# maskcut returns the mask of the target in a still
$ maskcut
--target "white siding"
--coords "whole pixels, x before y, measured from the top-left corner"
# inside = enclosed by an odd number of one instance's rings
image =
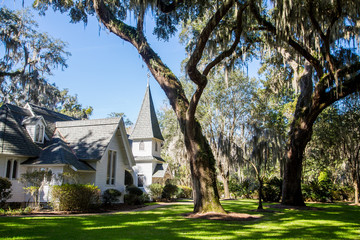
[[[151,162],[147,163],[138,163],[136,164],[137,174],[140,175],[144,175],[145,179],[144,189],[147,190],[147,188],[151,183],[152,185],[152,179],[153,167],[153,163]]]
[[[152,155],[153,147],[152,140],[144,140],[144,150],[139,150],[139,146],[141,141],[137,141],[137,140],[132,143],[132,147],[133,155],[136,156],[150,156]]]
[[[103,193],[107,189],[113,188],[118,190],[124,194],[125,188],[124,184],[125,178],[125,163],[127,163],[127,159],[125,159],[126,153],[124,153],[125,149],[123,148],[122,141],[119,135],[119,131],[117,130],[116,134],[112,137],[105,153],[102,157],[100,161],[97,162],[96,168],[96,172],[95,185],[99,187]],[[116,161],[115,185],[106,184],[107,173],[108,155],[109,150],[116,151],[117,160]]]

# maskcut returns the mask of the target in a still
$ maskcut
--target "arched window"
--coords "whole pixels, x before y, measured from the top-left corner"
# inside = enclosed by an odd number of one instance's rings
[[[17,177],[18,166],[18,162],[17,160],[13,160],[11,159],[7,161],[5,177],[9,179],[16,179]]]
[[[42,124],[40,127],[39,138],[39,142],[41,142],[42,144],[44,137],[44,127]]]
[[[155,152],[159,151],[158,150],[158,145],[156,141],[155,142]]]
[[[40,136],[40,126],[38,123],[35,127],[35,139],[34,137],[35,142],[39,142]]]
[[[139,150],[145,150],[145,146],[143,141],[140,141],[139,146]]]
[[[11,169],[11,160],[9,160],[7,161],[6,174],[6,178],[10,179]]]
[[[12,179],[16,179],[17,177],[17,171],[18,163],[15,159],[13,162],[12,175]]]

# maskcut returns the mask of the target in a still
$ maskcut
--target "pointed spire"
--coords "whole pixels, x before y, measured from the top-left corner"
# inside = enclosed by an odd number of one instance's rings
[[[152,99],[150,88],[149,84],[148,84],[139,114],[134,128],[132,134],[130,135],[130,139],[134,140],[135,139],[147,139],[156,138],[160,140],[164,141],[159,125],[154,106]]]

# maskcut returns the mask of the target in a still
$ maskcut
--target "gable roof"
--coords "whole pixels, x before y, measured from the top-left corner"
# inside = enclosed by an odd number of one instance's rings
[[[42,150],[38,158],[33,158],[26,161],[21,164],[24,165],[41,165],[56,164],[60,164],[71,165],[75,170],[90,171],[96,171],[92,167],[85,163],[78,160],[78,159],[69,146],[65,142],[58,133],[55,133],[54,136],[49,143],[47,147]]]
[[[143,139],[156,138],[160,140],[164,141],[159,125],[151,95],[150,87],[148,84],[145,94],[139,114],[134,128],[132,134],[130,135],[130,139]]]
[[[85,120],[71,121],[57,122],[56,126],[59,131],[61,135],[68,143],[75,153],[79,160],[99,160],[103,155],[106,149],[120,122],[121,118],[110,118],[108,119]]]
[[[153,173],[152,177],[157,178],[163,178],[165,176],[168,166],[168,164],[164,163],[162,164],[157,164],[153,172]]]
[[[0,109],[0,153],[3,154],[16,155],[32,157],[38,156],[40,149],[33,141],[25,129],[21,124],[25,117],[31,117],[31,112],[25,109],[9,104],[4,104]]]
[[[46,131],[46,135],[51,138],[53,134],[55,131],[56,126],[56,122],[64,121],[68,121],[79,120],[79,119],[72,117],[53,111],[46,108],[42,107],[29,103],[28,102],[24,108],[31,112],[33,115],[38,116],[42,116],[44,119],[47,125]]]

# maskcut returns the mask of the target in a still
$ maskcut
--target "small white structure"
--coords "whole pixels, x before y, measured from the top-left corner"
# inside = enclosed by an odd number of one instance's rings
[[[12,183],[12,197],[9,202],[28,202],[31,197],[24,192],[22,184],[18,180],[23,172],[38,170],[50,170],[54,177],[50,185],[57,184],[55,176],[67,172],[76,173],[79,183],[89,183],[98,186],[102,192],[110,188],[125,192],[125,185],[132,184],[137,185],[146,191],[146,187],[157,180],[162,182],[166,174],[167,165],[160,156],[163,139],[156,116],[151,97],[150,89],[148,85],[138,118],[130,139],[128,138],[122,118],[99,119],[93,120],[80,120],[28,103],[24,108],[9,104],[4,104],[0,109],[0,177],[8,178]],[[45,202],[49,201],[49,186],[44,186],[40,201]],[[130,176],[134,179],[130,182],[125,182]]]
[[[147,192],[148,190],[148,186],[153,183],[163,183],[168,178],[170,178],[170,174],[168,170],[168,165],[161,157],[161,150],[164,139],[162,135],[156,115],[149,85],[148,84],[137,120],[132,133],[129,138],[132,140],[132,150],[136,164],[135,168],[138,175],[138,186]]]

